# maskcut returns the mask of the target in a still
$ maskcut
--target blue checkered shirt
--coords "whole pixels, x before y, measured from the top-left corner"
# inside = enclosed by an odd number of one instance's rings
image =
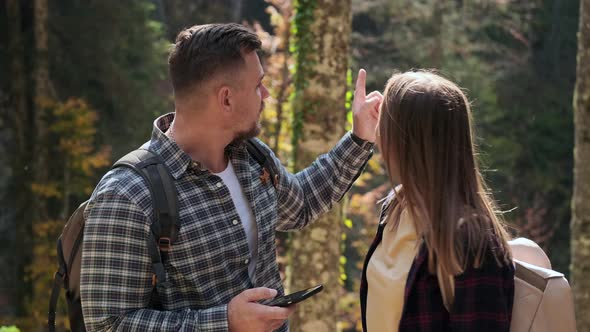
[[[280,170],[280,179],[277,190],[269,181],[261,182],[262,168],[248,153],[244,144],[232,144],[227,147],[227,154],[254,214],[258,232],[258,256],[254,281],[248,276],[248,264],[251,258],[246,236],[228,189],[219,177],[202,168],[172,140],[164,134],[174,118],[173,112],[155,120],[151,141],[145,144],[151,150],[162,156],[174,179],[178,194],[180,231],[165,263],[167,278],[173,285],[157,292],[162,311],[151,309],[152,291],[152,266],[148,249],[150,225],[155,219],[150,193],[141,176],[126,168],[116,168],[105,175],[96,188],[85,211],[86,222],[84,237],[80,286],[83,312],[87,331],[227,331],[227,305],[231,299],[246,289],[257,287],[273,288],[283,295],[283,288],[276,260],[275,231],[286,231],[303,228],[341,199],[372,154],[356,143],[348,132],[330,152],[321,156],[309,167],[293,176],[274,158]],[[289,327],[285,323],[278,331],[287,331]]]

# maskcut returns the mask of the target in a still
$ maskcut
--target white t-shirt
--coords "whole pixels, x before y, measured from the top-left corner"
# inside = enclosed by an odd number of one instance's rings
[[[213,173],[220,177],[228,188],[233,202],[235,206],[245,232],[250,252],[251,258],[248,267],[249,278],[254,282],[256,262],[257,262],[258,246],[257,242],[258,240],[257,227],[253,213],[250,205],[239,182],[230,160],[228,161],[228,165],[226,169],[220,173]]]

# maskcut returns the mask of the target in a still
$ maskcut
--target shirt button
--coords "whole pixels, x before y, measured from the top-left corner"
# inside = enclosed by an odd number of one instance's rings
[[[247,264],[245,265],[249,264],[250,260],[248,259],[247,258],[244,262],[244,264]]]
[[[233,219],[235,220],[232,221],[233,225],[238,225],[239,221],[238,223],[238,220]]]
[[[217,188],[220,188],[224,185],[220,182],[216,184]]]

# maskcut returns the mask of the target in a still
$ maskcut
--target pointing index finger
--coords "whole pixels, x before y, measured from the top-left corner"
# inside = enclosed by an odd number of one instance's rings
[[[365,84],[366,86],[366,72],[364,69],[360,69],[358,75],[356,82],[355,91],[355,97],[359,96],[364,98],[366,95]]]

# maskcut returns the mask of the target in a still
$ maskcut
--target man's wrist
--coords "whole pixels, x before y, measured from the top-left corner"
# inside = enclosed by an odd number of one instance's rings
[[[355,132],[350,131],[350,133],[351,137],[354,142],[365,150],[368,151],[372,151],[373,147],[374,147],[374,143],[367,140],[361,138],[355,134],[353,133]]]

